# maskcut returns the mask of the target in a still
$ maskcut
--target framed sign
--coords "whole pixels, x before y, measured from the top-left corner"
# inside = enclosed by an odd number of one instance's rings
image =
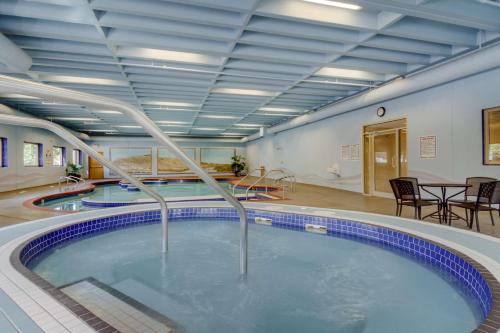
[[[483,119],[483,165],[500,165],[500,107],[496,107],[494,108],[484,109],[482,117]]]
[[[437,154],[437,149],[436,136],[434,135],[429,135],[427,136],[421,136],[420,139],[420,158],[436,158]]]

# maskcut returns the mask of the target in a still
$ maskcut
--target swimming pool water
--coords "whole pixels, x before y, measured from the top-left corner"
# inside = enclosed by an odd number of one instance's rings
[[[122,188],[117,184],[110,184],[108,185],[98,185],[93,191],[75,196],[71,196],[47,201],[39,206],[60,210],[81,211],[95,209],[99,207],[92,207],[86,206],[81,203],[81,198],[88,198],[94,200],[108,202],[131,202],[140,199],[151,199],[147,194],[140,191],[131,192],[126,189]],[[202,182],[191,182],[181,183],[173,182],[168,184],[148,185],[158,193],[164,197],[172,198],[175,197],[187,197],[196,196],[215,195],[216,193],[211,187]],[[223,182],[219,182],[220,185],[229,191],[232,191],[229,183]],[[235,193],[240,194],[245,193],[246,189],[237,189]],[[256,192],[252,190],[251,192]]]
[[[89,277],[93,277],[172,319],[189,332],[267,332],[416,333],[471,332],[480,322],[479,308],[457,288],[451,279],[418,262],[397,252],[359,241],[249,224],[249,273],[246,280],[239,279],[239,224],[217,220],[201,219],[170,222],[170,246],[168,254],[163,258],[160,252],[160,224],[146,225],[97,235],[57,247],[32,262],[30,268],[57,287]]]

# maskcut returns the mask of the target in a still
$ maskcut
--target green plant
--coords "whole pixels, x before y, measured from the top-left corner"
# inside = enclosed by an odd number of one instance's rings
[[[243,171],[246,170],[246,162],[245,157],[244,157],[241,155],[235,155],[231,157],[232,161],[231,167],[235,175],[236,176],[240,176]]]
[[[67,164],[67,168],[66,170],[68,175],[76,175],[80,176],[81,175],[80,173],[83,166],[78,164],[70,163]]]

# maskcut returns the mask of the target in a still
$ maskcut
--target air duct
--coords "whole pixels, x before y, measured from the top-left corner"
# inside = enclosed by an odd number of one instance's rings
[[[365,107],[378,104],[393,99],[424,90],[480,73],[500,67],[500,44],[496,43],[481,49],[477,49],[473,52],[451,60],[445,63],[430,67],[418,73],[411,75],[406,78],[402,77],[380,87],[332,104],[316,112],[303,115],[267,129],[267,134],[272,134],[277,133],[331,117],[340,114],[356,110]],[[257,133],[247,137],[245,141],[250,141],[260,139],[260,134]]]
[[[26,73],[31,67],[32,63],[32,59],[25,51],[20,48],[1,33],[0,34],[0,62],[7,66],[8,68],[18,72]]]

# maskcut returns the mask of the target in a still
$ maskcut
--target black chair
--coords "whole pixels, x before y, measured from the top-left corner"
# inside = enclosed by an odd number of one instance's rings
[[[466,180],[466,184],[471,186],[466,188],[464,195],[464,199],[452,199],[461,193],[455,195],[450,197],[447,201],[454,204],[461,203],[459,204],[470,203],[476,203],[476,198],[479,192],[480,184],[483,183],[496,181],[497,179],[489,177],[467,177]],[[468,209],[465,209],[467,223],[469,222]],[[493,219],[491,211],[490,213],[492,219]]]
[[[397,205],[396,212],[397,216],[401,216],[403,206],[407,206],[414,207],[414,218],[421,220],[422,216],[421,211],[423,206],[430,206],[437,205],[439,221],[441,224],[441,211],[442,207],[439,199],[423,199],[420,194],[418,182],[417,178],[407,177],[400,177],[402,178],[391,179],[390,181],[396,200]]]
[[[500,203],[500,181],[493,181],[491,182],[485,182],[480,184],[478,193],[477,194],[475,202],[466,202],[460,203],[450,202],[448,205],[449,209],[448,210],[449,215],[451,218],[452,211],[452,207],[458,207],[463,208],[470,212],[470,222],[468,221],[469,228],[473,228],[474,218],[476,222],[477,231],[480,232],[479,219],[478,213],[481,211],[489,211],[492,225],[494,225],[494,221],[492,213],[496,209],[491,205]],[[451,224],[451,219],[449,219],[449,224]]]

